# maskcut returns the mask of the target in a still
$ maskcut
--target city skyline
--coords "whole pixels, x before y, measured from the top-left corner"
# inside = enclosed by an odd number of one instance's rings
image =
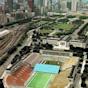
[[[4,3],[5,0],[0,0],[0,3]],[[88,0],[81,0],[84,2],[88,2]],[[17,0],[12,0],[15,1]],[[58,1],[59,0],[57,0],[57,1]]]

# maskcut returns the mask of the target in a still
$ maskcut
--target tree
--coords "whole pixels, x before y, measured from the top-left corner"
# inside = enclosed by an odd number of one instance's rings
[[[17,48],[18,47],[14,46],[8,50],[8,54],[11,54],[15,52]]]
[[[0,87],[3,88],[4,88],[3,81],[2,83],[3,79],[0,79]]]
[[[64,29],[61,28],[59,29],[62,33]]]

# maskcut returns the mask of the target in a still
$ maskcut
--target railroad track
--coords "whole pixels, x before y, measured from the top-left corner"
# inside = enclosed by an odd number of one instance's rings
[[[26,31],[25,28],[27,26],[23,25],[19,25],[21,26],[17,27],[17,29],[13,28],[16,29],[12,31],[12,35],[10,37],[8,36],[9,37],[5,40],[4,41],[1,45],[0,48],[1,53],[0,51],[0,53],[1,55],[5,53],[7,50],[13,46],[15,46],[21,38],[25,32]]]

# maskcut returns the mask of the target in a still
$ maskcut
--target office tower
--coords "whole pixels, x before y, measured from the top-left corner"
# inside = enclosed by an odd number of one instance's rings
[[[52,0],[52,9],[54,12],[58,12],[59,10],[59,0]]]
[[[40,8],[39,10],[40,5],[39,4],[39,0],[34,0],[34,9],[35,15],[39,15],[40,13]]]
[[[34,0],[28,0],[28,3],[30,11],[33,12],[34,6]]]
[[[18,0],[18,3],[23,3],[23,0]]]
[[[61,9],[59,9],[63,12],[66,12],[67,10],[67,0],[60,0]]]
[[[69,11],[71,11],[71,7],[72,5],[71,0],[67,0],[67,7]]]
[[[34,0],[34,10],[36,14],[37,15],[41,15],[43,13],[44,7],[44,1],[46,0]]]
[[[6,0],[5,3],[5,7],[8,12],[12,12],[13,10],[13,0]]]
[[[71,10],[74,12],[76,12],[78,8],[78,0],[72,0],[72,6]]]
[[[43,1],[45,0],[34,0],[34,4],[36,7],[40,7],[43,6]]]
[[[45,7],[49,6],[48,5],[48,0],[45,0],[44,3]]]
[[[47,7],[49,12],[53,11],[52,10],[52,0],[48,0],[47,4],[49,5]]]
[[[81,11],[82,7],[81,9],[82,5],[82,1],[81,3],[82,0],[78,0],[77,7],[77,11]]]
[[[23,4],[24,8],[26,11],[30,11],[29,4],[28,5],[28,0],[23,0]]]

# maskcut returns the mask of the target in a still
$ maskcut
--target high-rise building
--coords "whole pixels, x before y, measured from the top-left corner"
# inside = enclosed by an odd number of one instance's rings
[[[71,7],[72,5],[71,0],[67,0],[67,5],[68,11],[71,11]]]
[[[45,0],[44,3],[45,7],[49,6],[48,5],[48,0]]]
[[[23,9],[27,10],[28,4],[28,0],[17,0],[17,2],[20,6],[20,9],[25,10]]]
[[[78,7],[78,0],[72,0],[72,6],[71,10],[74,12],[76,12]]]
[[[18,3],[23,3],[23,0],[18,0]]]
[[[33,12],[34,6],[34,0],[28,0],[28,4],[31,12]]]
[[[51,11],[56,12],[60,11],[59,10],[59,0],[34,0],[34,5],[37,11],[35,12],[40,12],[40,14],[44,15],[48,13],[46,12],[53,12]]]
[[[59,11],[60,7],[59,9],[60,4],[60,0],[52,0],[52,11],[56,12]]]
[[[37,15],[41,15],[43,13],[43,9],[44,3],[45,0],[34,0],[34,10],[36,14]]]
[[[48,6],[48,11],[52,11],[52,0],[48,0],[48,5],[47,8]]]
[[[34,0],[34,4],[36,7],[40,7],[43,6],[43,1],[45,0]]]
[[[59,9],[63,12],[67,12],[67,0],[60,0],[61,9]]]
[[[13,10],[13,0],[6,0],[5,3],[5,7],[8,12],[12,12]]]

